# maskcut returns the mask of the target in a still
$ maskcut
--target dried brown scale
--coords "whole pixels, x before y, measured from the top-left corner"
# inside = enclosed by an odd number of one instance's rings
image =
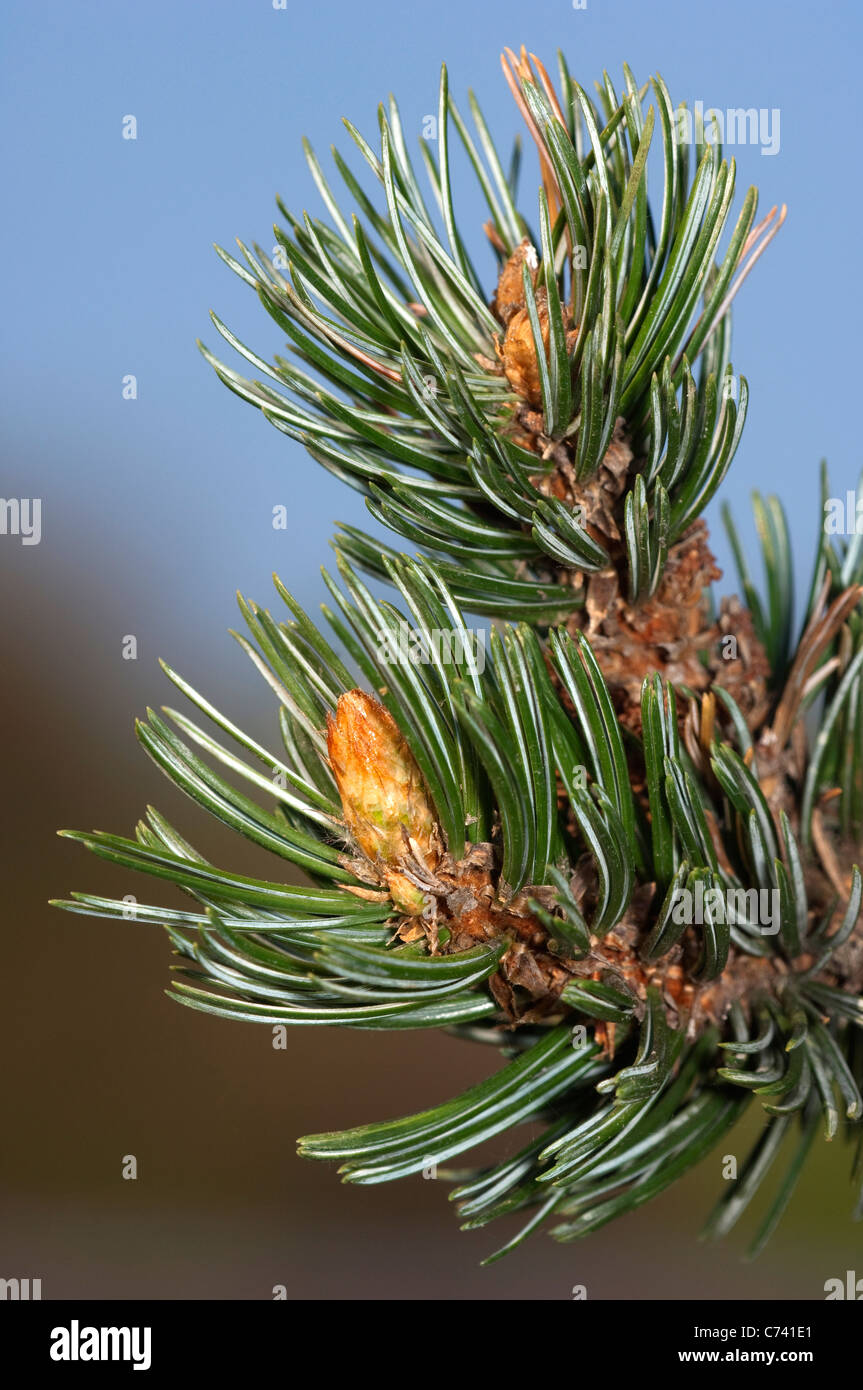
[[[695,521],[678,543],[670,548],[665,572],[655,595],[635,605],[623,593],[621,575],[614,569],[585,577],[585,606],[569,619],[569,631],[584,630],[602,669],[622,723],[636,731],[640,730],[641,691],[644,678],[658,671],[664,680],[701,692],[719,684],[730,692],[753,725],[760,721],[768,709],[767,684],[769,669],[763,649],[755,636],[748,613],[724,600],[717,621],[710,623],[707,608],[707,587],[721,576],[707,545],[707,526]],[[737,648],[736,659],[724,660],[722,643],[733,621]]]
[[[636,999],[635,1017],[642,1017],[649,987],[657,988],[665,1004],[669,1024],[676,1029],[684,1025],[691,1038],[708,1025],[722,1025],[735,1000],[748,1014],[762,995],[778,996],[794,972],[810,969],[814,959],[806,953],[790,965],[779,956],[755,957],[732,948],[721,978],[700,985],[692,978],[702,946],[691,928],[671,951],[657,961],[643,961],[640,951],[655,916],[655,890],[652,884],[638,885],[627,913],[603,938],[592,938],[590,955],[578,960],[564,957],[555,948],[547,930],[526,907],[528,897],[541,898],[543,889],[528,890],[506,905],[495,899],[492,845],[474,846],[472,891],[476,892],[476,863],[483,863],[481,899],[463,913],[462,864],[454,864],[445,876],[452,884],[438,902],[437,929],[446,922],[451,934],[440,950],[447,954],[508,935],[512,941],[489,985],[510,1026],[576,1014],[560,1004],[560,992],[572,978],[600,979],[626,988]],[[854,992],[863,991],[863,931],[858,930],[817,977],[824,984],[838,985]]]
[[[530,442],[527,446],[544,458],[553,458],[557,466],[552,473],[538,476],[532,480],[540,494],[555,497],[578,511],[584,529],[613,556],[616,552],[622,555],[622,538],[620,526],[620,500],[624,492],[634,458],[622,419],[616,420],[611,441],[594,474],[579,483],[576,477],[572,445],[567,441],[553,442],[544,435],[542,415],[517,409],[515,419],[526,428]]]
[[[709,1024],[721,1025],[735,1000],[748,1012],[761,995],[777,995],[793,971],[781,957],[755,957],[732,949],[721,978],[702,985],[692,979],[701,949],[696,932],[688,928],[679,944],[657,961],[642,960],[641,949],[655,917],[656,899],[654,884],[639,884],[625,915],[603,938],[592,938],[590,954],[580,960],[561,955],[547,929],[531,910],[530,898],[553,908],[554,899],[548,888],[527,889],[507,901],[501,900],[496,847],[489,843],[471,846],[463,860],[455,861],[447,854],[425,886],[434,905],[421,926],[415,921],[405,922],[399,934],[403,940],[418,939],[424,932],[433,950],[449,955],[507,936],[511,941],[492,980],[489,987],[510,1027],[577,1014],[560,1002],[560,993],[571,979],[588,978],[622,986],[636,997],[635,1017],[642,1017],[649,987],[659,989],[671,1027],[685,1026],[690,1037]],[[823,982],[863,990],[863,932],[855,934],[817,978]],[[596,883],[591,859],[585,855],[572,876],[571,888],[580,906],[588,912],[595,897]],[[806,971],[814,961],[804,954],[792,968]],[[604,1040],[607,1029],[598,1027],[598,1036]]]

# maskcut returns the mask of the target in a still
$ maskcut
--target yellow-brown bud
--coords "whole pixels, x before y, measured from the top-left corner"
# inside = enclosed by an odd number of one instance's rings
[[[534,406],[540,405],[541,399],[540,373],[535,341],[527,308],[518,308],[510,319],[504,339],[501,355],[505,374],[515,392]],[[545,356],[548,357],[549,332],[549,319],[544,289],[539,290],[536,297],[537,313]]]
[[[339,698],[335,716],[327,716],[327,743],[330,762],[340,795],[346,825],[362,853],[376,866],[387,882],[394,900],[404,911],[414,915],[422,911],[424,896],[398,869],[405,856],[405,831],[423,855],[432,852],[436,841],[436,819],[417,764],[394,719],[381,703],[357,688]]]
[[[530,276],[531,282],[535,287],[538,270],[538,260],[536,251],[525,237],[502,267],[491,306],[492,310],[504,325],[508,324],[516,312],[525,307],[525,300],[522,268],[526,263]]]

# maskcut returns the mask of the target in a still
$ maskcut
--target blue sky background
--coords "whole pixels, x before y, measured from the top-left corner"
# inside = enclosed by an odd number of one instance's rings
[[[309,602],[323,595],[318,574],[336,518],[364,521],[364,504],[222,388],[194,348],[196,335],[219,345],[207,316],[210,306],[266,356],[283,345],[250,292],[216,259],[211,242],[232,246],[235,235],[271,247],[276,191],[295,209],[321,209],[299,146],[305,132],[327,164],[329,143],[350,144],[339,119],[347,113],[373,138],[377,100],[395,91],[409,135],[435,107],[439,65],[445,57],[457,99],[473,85],[505,149],[520,123],[498,68],[499,47],[524,41],[551,64],[560,45],[582,84],[628,60],[641,80],[659,68],[675,100],[781,109],[781,150],[773,158],[748,145],[737,149],[740,190],[757,181],[763,209],[787,200],[789,221],[737,301],[734,362],[751,382],[751,416],[724,494],[747,521],[749,489],[778,490],[789,508],[797,554],[806,575],[817,523],[816,466],[827,455],[838,492],[855,482],[859,468],[854,301],[859,260],[860,182],[848,172],[856,112],[860,15],[852,4],[730,0],[715,8],[668,0],[590,0],[580,12],[565,0],[522,4],[445,0],[429,5],[331,3],[274,9],[271,0],[69,4],[7,4],[3,111],[6,212],[0,230],[7,277],[2,323],[6,495],[43,496],[43,545],[6,554],[25,585],[63,578],[64,600],[77,592],[123,632],[147,632],[149,659],[158,653],[213,660],[234,617],[235,586],[266,602],[273,568]],[[277,501],[290,504],[289,531],[273,532],[270,511]],[[122,401],[121,378],[130,371],[138,377],[139,400]],[[533,207],[535,170],[527,160],[522,199]],[[121,118],[137,117],[138,141],[121,139]],[[479,209],[470,192],[463,200],[467,223]],[[729,555],[717,528],[714,538],[723,564]]]
[[[738,191],[759,183],[762,210],[786,200],[789,220],[737,300],[734,364],[751,382],[751,416],[724,492],[744,519],[752,487],[781,493],[790,515],[801,584],[807,582],[818,522],[817,463],[826,454],[838,496],[860,473],[856,331],[862,193],[856,165],[861,11],[849,2],[640,0],[533,0],[295,4],[275,11],[270,0],[142,0],[105,3],[5,0],[0,93],[4,210],[1,220],[2,496],[43,498],[43,538],[38,547],[0,536],[3,726],[5,960],[15,985],[3,1014],[10,1068],[0,1186],[12,1195],[4,1227],[8,1272],[45,1273],[45,1296],[260,1297],[286,1278],[300,1296],[567,1298],[576,1281],[597,1297],[821,1297],[825,1279],[852,1266],[860,1240],[848,1223],[847,1155],[822,1145],[780,1234],[756,1267],[738,1261],[742,1238],[715,1250],[693,1240],[720,1182],[714,1160],[655,1204],[576,1249],[535,1241],[518,1260],[476,1270],[496,1239],[461,1236],[434,1182],[359,1191],[293,1156],[295,1135],[417,1109],[480,1079],[492,1060],[452,1039],[404,1034],[395,1057],[387,1035],[297,1029],[281,1055],[259,1033],[179,1011],[163,997],[169,952],[159,930],[72,919],[45,906],[72,888],[150,896],[152,888],[55,837],[58,825],[97,826],[125,834],[151,799],[213,860],[250,874],[273,870],[172,791],[134,743],[132,718],[170,693],[155,661],[161,654],[228,713],[270,741],[275,723],[273,701],[224,630],[236,623],[235,588],[269,603],[272,569],[309,605],[317,602],[335,518],[365,524],[364,503],[221,386],[194,346],[199,335],[215,348],[210,307],[265,357],[283,349],[275,325],[211,249],[239,237],[271,248],[276,191],[295,209],[321,210],[299,143],[307,133],[325,164],[346,113],[372,138],[377,102],[393,90],[413,141],[435,106],[442,59],[460,104],[472,84],[504,149],[521,124],[498,67],[500,47],[524,42],[551,65],[560,45],[582,85],[628,61],[641,80],[659,68],[675,101],[780,110],[780,153],[738,148]],[[145,1182],[117,1183],[118,1154],[140,1153]],[[475,194],[455,181],[465,227],[481,217]],[[534,208],[537,174],[526,160],[523,202]],[[272,507],[288,505],[289,530],[272,530]],[[138,401],[121,399],[124,374],[138,376]],[[139,660],[122,660],[124,635],[137,635]],[[138,141],[120,138],[126,114],[138,119]],[[729,554],[717,526],[714,545],[725,568]]]

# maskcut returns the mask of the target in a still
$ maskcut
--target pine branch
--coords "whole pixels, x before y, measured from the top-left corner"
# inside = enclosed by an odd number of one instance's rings
[[[137,906],[136,917],[164,923],[181,960],[172,988],[177,1001],[204,1012],[261,1023],[335,1024],[363,1028],[441,1027],[519,1041],[519,1059],[463,1098],[398,1124],[300,1141],[312,1157],[351,1157],[345,1172],[350,1181],[381,1182],[447,1159],[528,1118],[543,1118],[550,1100],[564,1096],[571,1125],[514,1165],[509,1159],[484,1176],[496,1198],[490,1209],[467,1204],[470,1225],[537,1204],[567,1219],[552,1232],[566,1240],[641,1202],[697,1160],[757,1094],[772,1114],[809,1116],[817,1103],[830,1133],[840,1124],[834,1084],[851,1123],[860,1115],[860,1073],[851,1030],[863,1024],[858,928],[863,880],[855,867],[847,900],[815,923],[800,867],[805,853],[783,814],[781,845],[759,779],[716,723],[708,749],[713,785],[687,752],[671,688],[645,681],[641,747],[626,746],[605,682],[586,639],[557,628],[548,642],[549,668],[535,633],[525,625],[495,633],[483,671],[446,587],[430,565],[402,559],[390,569],[408,611],[375,600],[344,561],[331,625],[382,702],[351,694],[353,675],[287,592],[288,623],[241,600],[254,645],[240,639],[280,699],[284,752],[277,754],[249,739],[169,668],[166,673],[238,752],[181,713],[150,714],[138,737],[172,781],[219,820],[307,872],[315,887],[242,878],[208,864],[154,811],[132,841],[94,832],[74,836],[101,857],[173,882],[192,898],[195,912]],[[681,888],[697,893],[739,893],[742,913],[730,926],[706,909],[701,922],[687,925],[675,910]],[[415,651],[455,618],[465,662],[416,664]],[[751,908],[753,888],[778,894],[781,931],[765,937]],[[78,894],[63,907],[100,916],[128,919],[128,903]],[[332,730],[347,712],[374,727],[373,756],[349,729],[335,754]],[[213,770],[213,760],[278,801],[273,814]],[[716,1038],[728,1018],[734,1031],[720,1066]],[[332,724],[328,752],[319,733],[328,713]],[[631,771],[640,760],[644,775],[640,793]]]
[[[506,51],[503,70],[538,152],[542,184],[534,230],[516,205],[518,156],[507,174],[473,95],[469,127],[441,78],[436,156],[421,142],[432,199],[422,197],[394,101],[380,113],[380,153],[347,125],[379,192],[377,203],[338,152],[334,164],[359,212],[348,220],[308,145],[307,159],[330,220],[282,216],[283,268],[242,245],[243,263],[219,251],[289,338],[294,360],[263,361],[213,316],[218,331],[262,379],[249,380],[202,349],[224,382],[365,498],[371,514],[419,551],[413,559],[343,527],[321,627],[277,581],[285,615],[239,601],[249,637],[234,634],[278,701],[280,747],[259,744],[167,666],[166,675],[198,713],[148,711],[137,737],[171,782],[223,824],[277,857],[269,880],[211,865],[153,808],[132,837],[66,831],[100,857],[175,885],[188,899],[184,910],[138,904],[135,918],[164,925],[178,957],[170,994],[189,1008],[247,1022],[374,1029],[441,1028],[500,1048],[508,1060],[489,1080],[412,1117],[300,1140],[304,1155],[340,1161],[346,1181],[377,1184],[444,1163],[497,1136],[508,1148],[496,1164],[448,1172],[465,1227],[520,1212],[527,1219],[494,1259],[548,1221],[554,1238],[571,1241],[648,1201],[699,1162],[753,1104],[766,1118],[754,1148],[708,1222],[707,1235],[727,1233],[780,1162],[785,1167],[751,1250],[762,1248],[786,1208],[817,1131],[859,1140],[863,1098],[863,541],[821,535],[799,633],[794,631],[792,550],[780,501],[754,496],[765,583],[760,592],[729,514],[725,516],[744,599],[710,599],[717,572],[700,515],[724,477],[740,441],[749,391],[730,366],[730,301],[785,217],[774,210],[757,225],[754,189],[731,224],[736,172],[696,122],[693,168],[663,81],[640,88],[626,68],[621,99],[606,76],[592,100],[561,63],[558,92],[538,59]],[[486,201],[495,282],[484,286],[455,213],[453,154],[458,140]],[[129,903],[80,892],[59,905],[74,912],[128,921]],[[658,214],[647,200],[648,151],[660,144],[665,182]],[[357,571],[386,579],[394,601],[376,601]],[[468,612],[499,619],[489,637],[469,627]],[[286,861],[308,879],[300,887],[281,882]]]
[[[373,516],[438,560],[449,554],[454,597],[475,612],[540,620],[580,605],[579,590],[554,582],[556,572],[621,567],[633,599],[657,590],[669,550],[714,494],[731,463],[745,419],[748,387],[741,378],[738,403],[730,359],[729,305],[747,267],[781,224],[774,211],[754,228],[757,194],[748,190],[720,263],[712,259],[729,221],[736,173],[701,127],[695,130],[696,169],[689,176],[689,147],[678,138],[679,118],[660,77],[641,90],[627,68],[622,101],[606,79],[595,104],[561,66],[572,125],[570,129],[543,66],[511,56],[510,82],[539,150],[543,176],[537,237],[519,212],[477,104],[470,99],[482,155],[441,78],[438,131],[440,169],[425,140],[420,143],[443,228],[438,230],[421,197],[394,105],[380,115],[381,155],[345,123],[381,190],[384,207],[376,209],[338,154],[336,167],[359,208],[351,230],[309,146],[306,155],[333,224],[285,215],[290,230],[275,229],[287,276],[258,249],[241,248],[246,265],[219,251],[288,335],[296,355],[321,381],[279,357],[270,367],[212,316],[221,336],[269,382],[245,379],[201,348],[222,379],[332,472],[365,492]],[[495,294],[482,290],[457,228],[450,178],[450,121],[464,146],[490,210],[486,231],[500,271]],[[613,478],[613,497],[597,507],[590,490],[617,432],[631,442],[639,463]],[[661,143],[665,176],[659,231],[655,231],[647,196],[647,155],[654,137]],[[350,531],[344,548],[363,568],[382,574],[377,545]],[[549,591],[541,611],[525,589]],[[625,557],[609,502],[626,530]],[[648,89],[657,103],[643,111]]]

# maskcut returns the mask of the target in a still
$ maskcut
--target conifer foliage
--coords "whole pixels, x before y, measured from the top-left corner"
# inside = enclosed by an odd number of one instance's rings
[[[238,639],[277,699],[279,747],[263,747],[166,666],[187,707],[149,713],[137,736],[168,778],[210,813],[275,856],[270,879],[250,879],[209,863],[154,809],[131,837],[66,831],[99,856],[184,889],[185,909],[138,905],[138,919],[164,925],[179,958],[170,992],[188,1007],[247,1022],[371,1029],[443,1029],[501,1050],[501,1067],[465,1093],[409,1117],[301,1139],[303,1155],[337,1161],[346,1182],[379,1183],[459,1160],[454,1197],[465,1227],[523,1213],[500,1255],[545,1221],[555,1238],[572,1241],[653,1197],[702,1160],[751,1105],[764,1116],[757,1142],[708,1220],[712,1236],[728,1232],[768,1178],[772,1195],[751,1242],[759,1250],[782,1216],[815,1135],[848,1139],[858,1218],[863,1212],[863,876],[863,535],[821,536],[801,620],[793,620],[795,574],[783,510],[776,497],[754,498],[764,580],[753,579],[731,517],[726,515],[742,596],[712,601],[718,574],[701,514],[723,480],[741,440],[749,389],[730,361],[730,302],[785,215],[758,217],[755,189],[736,197],[734,164],[656,77],[642,88],[626,67],[619,94],[606,74],[590,97],[560,60],[556,84],[536,57],[505,52],[502,68],[539,157],[539,199],[519,200],[520,141],[504,161],[472,94],[468,120],[441,79],[435,140],[419,140],[425,178],[412,160],[395,101],[381,108],[375,145],[346,123],[358,157],[332,152],[343,199],[306,147],[326,217],[282,213],[276,258],[241,244],[242,260],[219,251],[285,335],[291,356],[264,360],[214,315],[215,327],[249,374],[201,349],[224,382],[337,477],[359,490],[393,544],[343,526],[321,626],[277,582],[278,610],[240,600],[248,635]],[[489,209],[483,237],[491,274],[476,265],[454,206],[466,169]],[[77,892],[64,908],[122,920],[126,903]],[[497,1136],[500,1160],[465,1174],[463,1154]],[[375,598],[362,575],[387,582],[390,598]],[[469,614],[493,620],[490,635],[469,625]],[[648,157],[661,193],[648,199]]]

